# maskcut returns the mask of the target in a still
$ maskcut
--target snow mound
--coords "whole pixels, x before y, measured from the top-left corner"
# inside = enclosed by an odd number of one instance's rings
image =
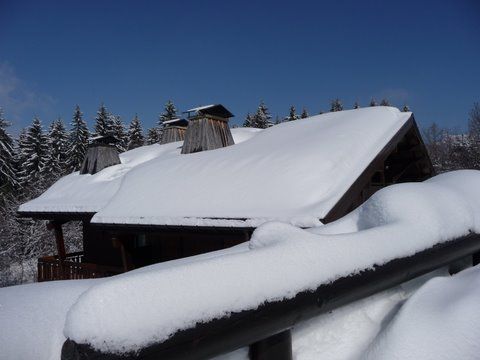
[[[257,226],[268,221],[281,221],[304,227],[318,225],[367,166],[408,120],[412,115],[391,107],[371,107],[324,114],[275,126],[263,131],[249,140],[234,146],[164,159],[158,158],[132,171],[126,176],[118,192],[107,205],[92,218],[93,223],[214,226]]]
[[[110,199],[116,194],[125,175],[132,170],[155,159],[160,161],[180,156],[181,147],[183,142],[174,142],[162,145],[156,144],[140,147],[120,154],[121,164],[108,167],[93,175],[88,174],[80,175],[78,171],[68,175],[59,180],[40,196],[20,206],[18,211],[25,212],[84,212],[93,213],[98,211],[107,204]],[[247,140],[259,132],[259,129],[241,128],[231,130],[236,144]]]
[[[402,307],[394,319],[380,334],[370,346],[363,357],[370,360],[383,359],[415,360],[420,359],[424,360],[479,359],[480,345],[478,341],[480,335],[480,268],[478,266],[461,272],[453,277],[441,277],[432,279],[417,291]]]
[[[254,309],[264,302],[291,298],[300,292],[310,290],[341,277],[370,268],[376,264],[381,265],[395,258],[412,255],[436,244],[474,232],[480,233],[480,194],[478,187],[480,171],[467,170],[441,175],[423,183],[393,185],[379,191],[361,207],[337,222],[307,231],[286,224],[270,223],[263,225],[254,232],[248,251],[200,260],[185,265],[166,268],[159,271],[138,272],[117,277],[93,287],[84,293],[69,311],[65,327],[65,335],[78,343],[88,343],[100,350],[120,353],[135,350],[166,339],[177,331],[242,310]]]

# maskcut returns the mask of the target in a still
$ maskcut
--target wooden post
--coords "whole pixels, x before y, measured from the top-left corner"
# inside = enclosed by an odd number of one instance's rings
[[[126,249],[125,246],[124,241],[114,236],[112,239],[113,246],[116,248],[119,248],[121,255],[122,259],[122,263],[124,272],[128,272],[128,271],[133,269],[133,266],[130,255]]]
[[[293,357],[292,352],[292,345],[291,330],[286,330],[282,332],[259,341],[251,345],[250,344],[249,357],[252,360],[292,360]]]
[[[50,221],[47,225],[47,229],[51,230],[53,229],[54,231],[57,249],[57,253],[60,265],[59,269],[60,271],[60,278],[63,279],[65,278],[63,262],[66,258],[66,253],[64,240],[62,227],[62,223],[61,223],[57,221]]]

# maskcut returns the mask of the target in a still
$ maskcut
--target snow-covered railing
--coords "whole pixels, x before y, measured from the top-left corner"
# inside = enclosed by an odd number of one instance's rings
[[[322,284],[312,291],[303,291],[288,299],[267,302],[254,309],[233,313],[228,316],[196,324],[195,326],[178,331],[166,340],[145,347],[135,352],[125,354],[105,353],[95,350],[90,344],[78,344],[71,340],[65,342],[62,351],[62,360],[101,359],[186,359],[205,359],[232,351],[245,346],[250,346],[250,358],[255,359],[275,359],[279,360],[292,359],[290,329],[300,322],[390,288],[439,268],[446,266],[466,257],[473,256],[473,264],[480,263],[480,235],[473,233],[465,236],[437,244],[410,256],[400,257],[389,261],[380,266],[375,265],[371,268],[339,278],[332,282]]]

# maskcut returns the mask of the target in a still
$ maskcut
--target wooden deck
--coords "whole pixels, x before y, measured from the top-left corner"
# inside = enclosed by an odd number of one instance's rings
[[[39,282],[57,280],[84,279],[98,278],[112,276],[123,272],[122,268],[101,265],[83,262],[83,252],[66,254],[66,259],[62,261],[56,256],[51,256],[43,257],[38,259],[38,268],[37,281]]]

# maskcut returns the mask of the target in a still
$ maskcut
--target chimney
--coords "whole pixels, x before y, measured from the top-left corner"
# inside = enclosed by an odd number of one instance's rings
[[[188,124],[188,120],[184,119],[180,119],[175,119],[169,120],[163,122],[164,127],[162,131],[161,139],[160,144],[165,144],[178,141],[183,141],[184,139]]]
[[[120,164],[120,160],[117,149],[113,144],[119,141],[114,136],[110,135],[98,136],[90,139],[90,143],[80,170],[80,174],[94,174],[109,166]]]
[[[186,133],[181,153],[186,154],[215,149],[228,146],[233,145],[234,141],[228,124],[229,118],[235,116],[221,104],[204,106],[192,109],[186,111],[188,117],[189,123]]]

